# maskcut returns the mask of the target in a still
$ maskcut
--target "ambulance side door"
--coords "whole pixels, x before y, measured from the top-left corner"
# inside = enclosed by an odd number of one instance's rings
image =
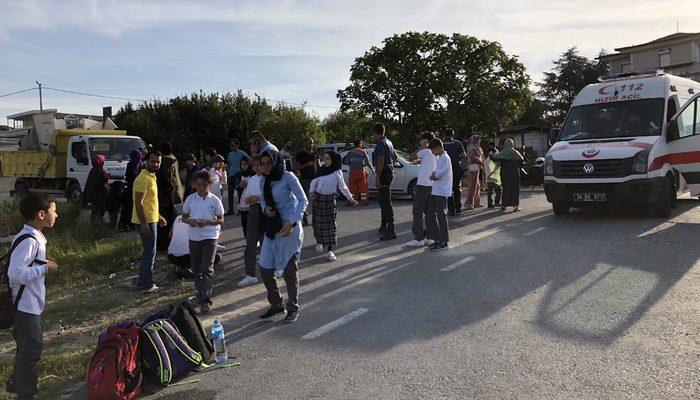
[[[666,132],[669,152],[668,160],[673,167],[680,172],[689,187],[690,192],[692,196],[700,195],[700,94],[694,96],[683,105],[678,113],[669,121]]]

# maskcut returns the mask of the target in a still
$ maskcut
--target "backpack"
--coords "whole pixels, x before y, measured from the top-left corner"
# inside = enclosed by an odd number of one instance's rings
[[[185,301],[175,306],[171,305],[167,308],[159,311],[148,317],[143,325],[158,319],[166,319],[171,321],[191,348],[201,354],[203,363],[208,364],[214,361],[214,349],[212,341],[207,335],[198,316],[195,311],[189,303]]]
[[[142,364],[146,375],[157,383],[164,387],[175,382],[202,364],[202,356],[191,348],[180,334],[171,321],[164,319],[159,319],[142,326],[142,339],[143,343],[141,355]]]
[[[25,289],[25,285],[21,285],[13,303],[12,299],[12,294],[10,286],[8,273],[9,269],[10,258],[13,252],[20,243],[25,239],[34,238],[31,234],[23,234],[15,239],[8,253],[0,259],[0,329],[8,329],[14,324],[14,318],[18,304]],[[35,263],[44,264],[46,262],[35,259],[28,267]]]
[[[97,347],[91,360],[88,375],[87,391],[89,400],[132,400],[141,394],[142,376],[139,364],[140,327],[133,322],[113,324],[99,336]]]

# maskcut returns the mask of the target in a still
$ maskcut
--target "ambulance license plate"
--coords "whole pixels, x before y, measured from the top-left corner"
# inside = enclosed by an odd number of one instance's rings
[[[579,202],[603,202],[607,201],[607,193],[573,193],[573,200]]]

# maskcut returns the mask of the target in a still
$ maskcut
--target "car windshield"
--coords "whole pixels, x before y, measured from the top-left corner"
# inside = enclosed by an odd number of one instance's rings
[[[141,148],[145,148],[144,142],[138,138],[116,137],[110,138],[91,138],[89,141],[90,156],[103,155],[107,161],[121,161],[128,160],[130,152],[134,149]]]
[[[643,136],[660,136],[663,122],[664,104],[664,99],[659,98],[616,102],[576,106],[571,109],[558,140],[564,141],[609,138]]]

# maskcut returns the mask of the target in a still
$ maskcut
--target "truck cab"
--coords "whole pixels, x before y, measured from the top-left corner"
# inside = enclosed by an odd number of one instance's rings
[[[655,216],[668,217],[678,195],[689,191],[693,196],[700,195],[700,119],[698,99],[700,83],[656,70],[626,74],[610,75],[599,78],[599,82],[585,87],[574,100],[561,131],[551,137],[555,143],[546,155],[544,185],[547,198],[557,215],[567,214],[572,206],[578,208],[606,205],[644,206],[652,209]]]
[[[67,191],[67,197],[74,200],[80,197],[87,181],[88,175],[92,167],[90,159],[97,154],[105,156],[104,170],[110,174],[110,183],[124,179],[130,152],[134,149],[146,147],[141,138],[130,136],[108,135],[95,136],[91,135],[70,136],[68,141],[66,158],[67,178],[73,182],[73,187]]]

